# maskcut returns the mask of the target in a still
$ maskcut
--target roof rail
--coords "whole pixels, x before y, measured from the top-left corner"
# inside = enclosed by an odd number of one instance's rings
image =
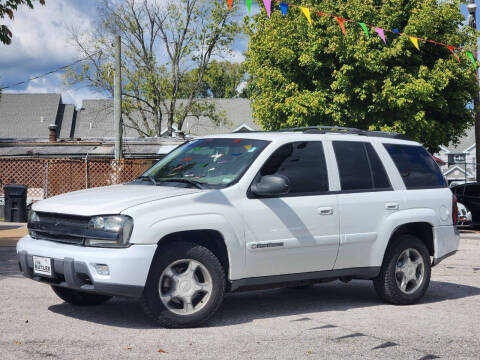
[[[300,131],[304,133],[315,134],[335,133],[344,134],[353,134],[365,136],[377,137],[381,137],[406,140],[411,140],[407,135],[390,132],[361,130],[357,128],[344,127],[336,126],[309,126],[307,127],[301,127],[289,128],[281,129],[280,132],[287,132]]]

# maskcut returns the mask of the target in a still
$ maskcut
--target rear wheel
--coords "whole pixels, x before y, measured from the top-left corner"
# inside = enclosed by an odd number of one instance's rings
[[[82,306],[86,306],[99,305],[109,300],[111,296],[104,295],[84,292],[67,288],[60,287],[56,286],[50,286],[57,296],[58,296],[64,301],[74,305]]]
[[[173,244],[162,250],[161,254],[154,259],[141,302],[147,315],[162,326],[172,328],[191,327],[199,325],[207,321],[218,309],[222,303],[225,290],[225,273],[218,259],[209,249],[193,243],[182,242]]]
[[[391,246],[387,249],[380,273],[373,281],[376,292],[382,299],[393,304],[405,305],[417,303],[423,296],[428,288],[431,274],[431,265],[429,252],[424,243],[416,237],[411,235],[406,234],[399,236]]]

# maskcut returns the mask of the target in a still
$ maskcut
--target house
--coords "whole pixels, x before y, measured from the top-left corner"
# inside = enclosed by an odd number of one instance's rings
[[[449,185],[460,183],[476,181],[476,153],[475,132],[475,128],[473,127],[466,131],[466,134],[462,137],[457,145],[440,146],[440,151],[435,155],[446,164],[440,166],[443,174],[447,180]]]
[[[7,94],[2,95],[0,99],[0,157],[66,157],[70,158],[99,157],[112,158],[114,153],[113,114],[113,101],[108,99],[84,100],[82,109],[77,110],[73,104],[64,104],[60,94]],[[227,123],[217,126],[205,117],[198,118],[188,117],[185,121],[182,131],[186,135],[192,137],[236,131],[250,131],[260,129],[252,120],[252,112],[249,101],[245,99],[213,99],[218,109],[226,115]],[[167,153],[184,141],[182,138],[163,137],[141,137],[136,130],[128,126],[128,119],[124,119],[124,157],[137,158],[156,158]],[[166,135],[166,127],[161,133]]]

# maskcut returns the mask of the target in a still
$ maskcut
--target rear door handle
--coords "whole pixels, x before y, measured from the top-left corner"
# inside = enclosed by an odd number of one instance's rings
[[[394,202],[390,202],[385,204],[385,209],[388,210],[399,210],[399,204]]]
[[[318,214],[323,215],[333,215],[334,210],[333,209],[332,207],[322,207],[318,208]]]

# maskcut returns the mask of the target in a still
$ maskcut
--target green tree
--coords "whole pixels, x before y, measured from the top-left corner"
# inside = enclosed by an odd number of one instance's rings
[[[113,91],[113,50],[111,46],[112,34],[120,34],[122,39],[123,113],[126,120],[125,125],[136,130],[140,136],[160,136],[162,121],[166,121],[168,134],[172,134],[172,127],[175,122],[180,131],[185,120],[189,116],[210,118],[214,123],[225,122],[225,115],[217,111],[214,103],[205,99],[199,99],[198,94],[213,56],[228,54],[232,42],[241,29],[235,14],[238,4],[231,11],[224,0],[178,0],[174,1],[152,0],[135,1],[131,0],[120,2],[105,0],[99,11],[98,26],[85,32],[72,31],[72,40],[81,53],[89,57],[90,62],[78,68],[70,69],[65,76],[66,83],[71,84],[83,83],[112,95]]]
[[[218,62],[213,60],[206,71],[204,82],[205,81],[214,98],[232,98],[238,95],[237,90],[238,87],[244,78],[245,74],[245,70],[241,64],[228,62],[229,61]]]
[[[35,0],[9,0],[0,2],[0,19],[4,19],[7,15],[12,21],[14,18],[14,13],[20,5],[25,5],[32,9],[33,9]],[[9,28],[4,24],[0,24],[0,42],[7,45],[11,44],[11,39],[13,35]],[[45,0],[37,0],[41,5],[45,5]]]
[[[471,103],[478,88],[472,63],[464,53],[459,53],[461,64],[446,47],[419,41],[420,50],[416,49],[408,37],[385,32],[387,44],[371,29],[369,39],[358,23],[345,21],[346,37],[342,32],[336,19],[328,16],[320,16],[312,12],[312,25],[308,24],[305,15],[297,8],[289,8],[287,16],[282,16],[277,5],[272,5],[272,15],[269,20],[264,10],[252,19],[245,19],[247,31],[251,35],[246,64],[250,82],[249,87],[254,116],[265,129],[275,129],[298,126],[333,125],[403,133],[422,143],[432,151],[438,150],[439,145],[457,141],[474,119]],[[460,1],[412,0],[343,0],[309,0],[295,3],[323,12],[388,29],[461,47],[473,49],[476,37],[472,30],[463,24],[465,20],[459,9]]]

